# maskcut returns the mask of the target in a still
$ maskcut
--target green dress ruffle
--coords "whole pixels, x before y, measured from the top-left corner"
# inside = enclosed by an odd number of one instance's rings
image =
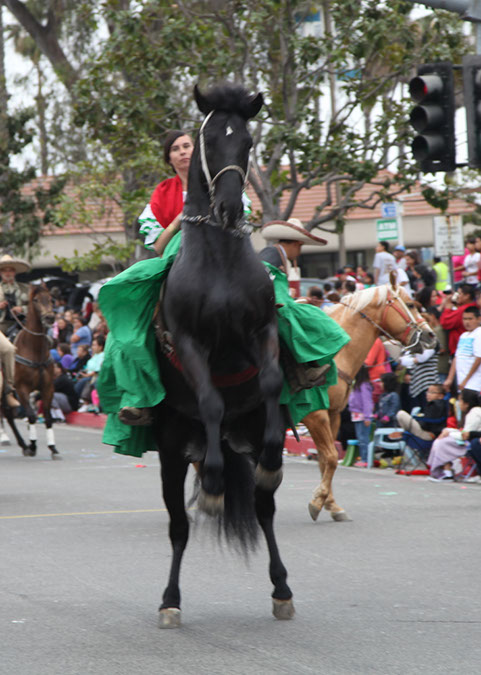
[[[102,409],[109,414],[102,441],[115,446],[116,453],[141,457],[144,452],[156,449],[151,426],[128,426],[119,421],[117,414],[123,406],[154,407],[165,398],[165,389],[161,381],[156,354],[155,337],[152,320],[162,283],[174,261],[180,246],[181,236],[180,231],[167,246],[162,258],[155,258],[136,263],[104,285],[99,293],[99,303],[110,330],[106,344],[105,357],[97,383]],[[283,305],[278,310],[279,335],[298,362],[318,361],[319,365],[331,362],[335,355],[350,339],[343,329],[325,313],[312,305],[295,303],[289,294],[287,276],[269,263],[265,263],[269,270],[274,284],[276,303]],[[338,381],[335,363],[327,373],[326,386],[318,387],[292,395],[285,382],[280,402],[288,404],[295,425],[311,411],[329,408],[328,387]]]

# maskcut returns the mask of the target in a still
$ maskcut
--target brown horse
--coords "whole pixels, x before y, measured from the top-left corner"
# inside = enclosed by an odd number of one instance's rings
[[[15,339],[16,353],[15,386],[20,402],[26,413],[29,425],[29,443],[28,447],[16,426],[11,409],[4,408],[5,416],[25,456],[34,456],[36,452],[37,433],[35,424],[37,415],[29,400],[30,393],[34,391],[40,391],[46,427],[47,443],[54,459],[58,456],[52,427],[51,404],[54,390],[53,379],[53,361],[50,354],[50,340],[47,334],[55,319],[51,298],[48,288],[43,285],[30,285],[28,308],[25,322]]]
[[[435,346],[437,342],[436,338],[430,327],[418,312],[414,303],[406,292],[392,280],[390,284],[357,292],[344,297],[329,313],[344,329],[351,337],[351,341],[334,357],[338,370],[338,383],[329,388],[330,409],[312,412],[304,418],[303,422],[308,429],[317,447],[321,482],[314,492],[313,498],[309,504],[309,513],[315,521],[323,507],[329,512],[335,521],[349,520],[345,510],[336,503],[332,490],[332,481],[338,462],[338,453],[334,443],[338,433],[340,421],[340,414],[346,406],[351,384],[377,337],[381,335],[389,340],[401,342],[409,351],[422,351],[422,349]]]

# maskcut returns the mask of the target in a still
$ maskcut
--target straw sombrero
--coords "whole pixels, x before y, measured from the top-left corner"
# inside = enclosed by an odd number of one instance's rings
[[[0,257],[0,271],[6,267],[14,267],[16,274],[28,271],[31,267],[29,263],[21,259],[13,258],[10,254],[5,254]]]
[[[269,241],[289,240],[298,241],[306,244],[322,246],[328,243],[326,240],[318,236],[314,235],[306,229],[300,220],[296,218],[291,218],[286,221],[282,220],[276,220],[266,223],[261,229],[261,233],[264,238]]]

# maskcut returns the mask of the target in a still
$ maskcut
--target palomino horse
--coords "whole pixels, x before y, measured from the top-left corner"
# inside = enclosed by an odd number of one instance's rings
[[[52,455],[52,459],[56,459],[58,455],[55,445],[55,440],[52,426],[51,405],[54,390],[53,381],[53,363],[50,353],[50,341],[47,335],[49,328],[53,325],[55,318],[50,295],[47,287],[43,285],[30,285],[28,308],[25,322],[15,339],[16,352],[15,387],[21,404],[28,416],[30,445],[28,447],[17,428],[11,410],[5,408],[5,416],[25,456],[35,456],[36,452],[37,433],[35,424],[37,416],[29,401],[29,394],[33,391],[40,391],[46,427],[47,443]]]
[[[351,341],[336,355],[335,360],[338,370],[338,383],[329,388],[330,409],[310,413],[303,420],[317,446],[321,482],[314,492],[313,498],[309,504],[309,513],[315,521],[323,507],[328,510],[335,521],[349,520],[345,510],[335,502],[332,490],[332,480],[337,467],[338,455],[334,442],[337,437],[340,421],[340,414],[346,405],[351,383],[364,361],[376,338],[382,335],[391,340],[401,342],[410,352],[436,346],[437,340],[429,326],[417,310],[415,305],[405,290],[395,284],[393,278],[390,284],[364,290],[346,296],[329,311],[330,316],[338,322],[351,337]]]
[[[168,277],[163,304],[163,318],[176,352],[159,360],[167,395],[156,411],[154,426],[160,456],[163,494],[170,518],[170,536],[173,552],[170,574],[160,610],[160,627],[171,627],[180,625],[180,601],[179,578],[181,562],[188,538],[189,524],[184,502],[184,482],[189,462],[200,461],[200,492],[197,506],[210,515],[218,517],[227,540],[235,538],[245,551],[256,543],[258,521],[266,538],[270,559],[269,571],[273,587],[273,614],[280,619],[290,619],[294,613],[291,590],[287,584],[287,573],[279,555],[273,527],[274,493],[282,479],[282,455],[285,424],[279,404],[283,379],[278,363],[278,344],[274,292],[268,274],[254,251],[244,222],[242,196],[252,141],[246,123],[257,114],[263,103],[261,95],[251,96],[239,86],[226,85],[212,90],[205,96],[195,89],[198,107],[206,116],[198,135],[190,163],[188,190],[182,218],[182,244]]]

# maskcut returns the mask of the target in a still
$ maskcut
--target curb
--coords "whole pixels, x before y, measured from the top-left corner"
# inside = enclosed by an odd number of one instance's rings
[[[92,428],[103,429],[105,426],[107,419],[107,414],[98,413],[100,414],[85,412],[87,413],[71,412],[66,417],[66,423],[78,426],[83,426]]]

